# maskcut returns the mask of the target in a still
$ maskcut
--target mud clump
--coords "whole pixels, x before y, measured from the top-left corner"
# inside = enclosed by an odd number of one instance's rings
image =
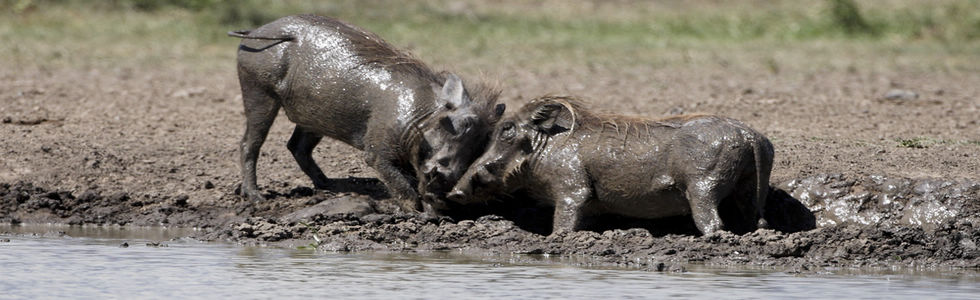
[[[118,192],[106,193],[95,187],[79,193],[68,191],[51,191],[23,181],[12,184],[0,183],[0,222],[7,223],[62,223],[72,225],[92,224],[97,225],[133,225],[148,226],[152,225],[195,226],[213,226],[219,218],[208,220],[203,218],[212,217],[214,209],[199,211],[187,204],[188,199],[187,195],[170,196],[148,195],[132,195],[126,192]]]
[[[262,241],[280,241],[294,237],[294,232],[300,234],[304,231],[302,226],[296,227],[299,225],[287,226],[278,224],[274,221],[270,221],[262,219],[256,220],[248,220],[244,223],[238,224],[234,226],[234,238],[239,239],[256,239]]]
[[[682,271],[684,264],[775,266],[792,272],[810,272],[835,267],[945,267],[980,268],[980,182],[900,178],[873,175],[855,179],[841,175],[819,175],[787,181],[772,188],[765,216],[775,229],[762,229],[742,235],[720,232],[699,236],[689,219],[677,218],[638,224],[607,216],[609,228],[548,235],[547,207],[484,207],[449,217],[430,217],[400,212],[388,199],[354,193],[272,191],[275,198],[262,202],[245,201],[230,192],[220,198],[208,201],[180,196],[149,196],[136,193],[108,192],[94,188],[79,192],[46,189],[28,183],[0,184],[0,223],[51,222],[74,224],[115,224],[192,226],[204,229],[194,238],[206,240],[226,240],[255,244],[318,239],[321,251],[455,251],[497,254],[537,254],[577,258],[580,264],[627,266],[659,271]]]
[[[792,198],[797,199],[815,214],[818,225],[853,224],[892,227],[901,226],[920,227],[931,230],[957,219],[962,219],[975,224],[979,204],[980,183],[967,181],[956,182],[950,180],[894,178],[878,175],[872,175],[862,180],[849,179],[842,175],[821,175],[791,181],[784,186]]]

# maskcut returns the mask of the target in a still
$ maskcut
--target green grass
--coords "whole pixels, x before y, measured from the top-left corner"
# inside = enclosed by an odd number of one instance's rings
[[[980,140],[966,140],[944,139],[939,139],[924,137],[915,137],[907,139],[901,138],[894,140],[898,143],[898,147],[913,148],[921,149],[923,148],[927,148],[933,145],[969,145],[980,146]]]
[[[868,68],[904,68],[934,70],[980,70],[980,0],[914,1],[910,0],[862,1],[851,7],[851,1],[828,1],[804,4],[797,1],[676,1],[591,5],[587,2],[569,1],[543,7],[516,0],[489,4],[478,1],[447,1],[433,0],[392,2],[372,0],[315,1],[195,0],[160,1],[150,0],[117,0],[97,2],[70,0],[0,0],[0,40],[11,41],[0,44],[1,61],[21,67],[58,67],[167,66],[178,62],[198,69],[226,68],[233,57],[237,40],[224,36],[230,30],[255,27],[287,14],[306,13],[335,16],[375,32],[401,48],[408,48],[428,62],[457,67],[511,67],[532,66],[559,68],[569,63],[617,65],[644,64],[663,66],[682,64],[764,68],[774,72],[823,68],[852,68],[856,63]]]
[[[897,142],[899,143],[899,147],[912,148],[920,149],[928,147],[924,144],[927,140],[923,138],[912,138],[910,139],[898,139]]]

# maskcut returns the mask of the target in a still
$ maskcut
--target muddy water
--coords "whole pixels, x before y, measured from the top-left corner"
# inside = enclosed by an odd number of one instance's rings
[[[0,225],[0,298],[103,298],[107,296],[134,298],[158,297],[201,298],[246,296],[250,298],[295,298],[303,296],[349,298],[525,298],[642,298],[675,296],[701,298],[772,298],[776,297],[825,298],[951,298],[976,299],[980,294],[980,275],[970,272],[920,273],[909,271],[845,271],[809,276],[796,276],[782,272],[743,269],[739,270],[689,266],[686,272],[663,273],[618,269],[595,269],[570,267],[549,259],[524,256],[478,257],[443,253],[429,254],[341,254],[289,248],[244,247],[231,244],[199,242],[172,238],[187,235],[187,230],[153,228],[117,229],[93,227],[41,226],[34,225],[12,226]]]

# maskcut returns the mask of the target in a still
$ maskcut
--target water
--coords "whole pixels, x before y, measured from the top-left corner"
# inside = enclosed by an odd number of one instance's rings
[[[448,254],[355,254],[323,253],[310,250],[237,246],[223,243],[205,243],[186,240],[171,241],[170,237],[186,235],[184,230],[152,228],[122,230],[92,227],[0,226],[0,250],[0,299],[68,298],[73,299],[136,298],[330,298],[421,299],[444,298],[460,299],[621,298],[664,298],[671,297],[723,299],[754,298],[835,298],[980,299],[980,276],[969,272],[953,275],[911,272],[831,274],[812,276],[795,276],[781,272],[757,270],[722,270],[692,267],[689,272],[677,274],[617,269],[578,268],[543,260],[538,263],[526,263],[527,257],[519,259],[477,257]],[[147,245],[163,241],[160,246]],[[130,247],[119,247],[125,241]]]

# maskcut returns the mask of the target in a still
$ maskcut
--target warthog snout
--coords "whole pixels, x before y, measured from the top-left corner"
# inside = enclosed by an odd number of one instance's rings
[[[461,203],[465,203],[468,196],[472,194],[472,190],[473,182],[477,176],[473,176],[472,171],[465,173],[464,175],[447,195],[447,199],[454,202]]]
[[[468,198],[473,194],[473,184],[486,185],[494,182],[493,175],[482,165],[473,168],[463,175],[451,191],[447,194],[447,198],[452,201],[459,203],[466,203]]]
[[[458,203],[463,203],[470,192],[469,184],[466,184],[467,188],[463,189],[462,189],[458,186],[452,190],[448,195],[447,193],[447,198],[451,201]]]

